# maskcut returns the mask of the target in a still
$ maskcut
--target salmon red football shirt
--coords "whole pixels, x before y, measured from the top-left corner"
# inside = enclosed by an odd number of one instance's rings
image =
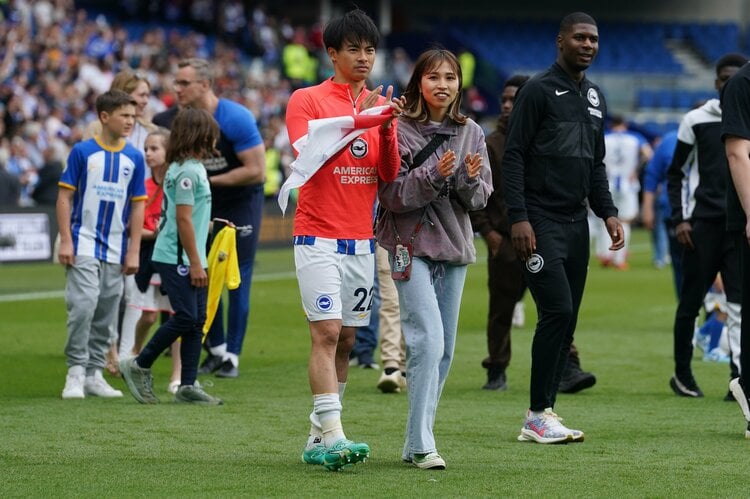
[[[373,237],[373,209],[379,176],[383,181],[392,181],[396,176],[400,163],[394,123],[384,133],[380,127],[370,129],[358,137],[332,157],[300,188],[294,223],[294,235],[305,235],[336,239],[369,239]],[[365,88],[355,100],[349,84],[338,84],[329,79],[318,85],[297,90],[293,93],[287,106],[286,121],[291,144],[308,132],[308,122],[315,119],[356,115],[358,107],[369,92]],[[384,97],[380,97],[376,105],[384,104]]]

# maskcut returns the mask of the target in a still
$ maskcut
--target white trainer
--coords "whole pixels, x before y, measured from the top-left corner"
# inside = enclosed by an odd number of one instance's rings
[[[746,421],[750,423],[750,404],[748,403],[748,399],[740,382],[740,378],[733,378],[729,384],[729,388],[738,404],[740,407],[744,417]]]
[[[123,396],[123,393],[119,390],[115,389],[109,385],[103,377],[101,372],[97,371],[93,376],[86,376],[85,381],[83,386],[85,394],[106,398],[118,398]]]
[[[415,454],[412,460],[412,462],[416,467],[421,469],[444,470],[446,466],[445,460],[436,452],[432,452],[424,455],[419,455]]]
[[[379,379],[376,387],[384,393],[399,393],[401,390],[401,380],[402,376],[398,369],[387,375],[384,369]]]
[[[565,443],[573,441],[574,437],[573,432],[562,424],[559,417],[551,409],[547,409],[543,412],[537,413],[528,412],[521,433],[518,437],[518,441],[531,441],[543,444]],[[581,440],[583,435],[581,431]]]
[[[66,382],[62,394],[62,399],[85,399],[84,384],[85,375],[81,374],[68,374],[66,377]]]

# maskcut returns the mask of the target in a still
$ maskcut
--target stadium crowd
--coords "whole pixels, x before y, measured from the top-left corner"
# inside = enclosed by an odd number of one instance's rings
[[[333,71],[322,47],[321,26],[293,26],[289,19],[278,19],[266,14],[262,5],[247,13],[241,2],[229,1],[220,4],[218,23],[214,23],[214,10],[202,8],[211,2],[194,1],[187,11],[176,11],[165,6],[157,16],[162,24],[119,24],[119,20],[77,9],[73,0],[11,0],[0,5],[0,164],[7,172],[8,182],[18,182],[18,199],[0,199],[0,205],[13,206],[53,205],[56,198],[57,182],[71,145],[83,138],[87,126],[96,119],[94,104],[96,96],[109,89],[115,74],[124,69],[134,69],[146,76],[151,85],[151,97],[146,111],[149,117],[170,107],[174,102],[172,79],[179,60],[189,57],[210,58],[216,75],[216,94],[246,106],[256,117],[274,168],[282,169],[293,160],[283,117],[288,99],[294,88],[312,83]],[[394,62],[408,78],[410,61],[403,51],[398,51]],[[138,2],[125,2],[123,13],[135,15]],[[220,26],[216,37],[197,30],[208,26]],[[280,179],[275,177],[271,195],[280,184]]]
[[[406,379],[409,386],[409,421],[402,460],[424,469],[446,469],[432,436],[435,412],[452,358],[466,266],[475,260],[474,234],[468,214],[486,206],[492,177],[482,127],[460,112],[463,94],[467,112],[475,117],[487,108],[468,74],[462,79],[462,56],[438,48],[422,53],[413,69],[405,50],[386,51],[382,64],[374,66],[377,28],[362,10],[351,13],[361,31],[300,26],[267,14],[261,5],[249,11],[240,0],[191,1],[187,10],[167,1],[157,16],[164,24],[119,23],[142,7],[136,0],[121,2],[126,17],[116,20],[77,8],[73,0],[10,0],[0,5],[0,206],[58,205],[58,221],[72,218],[60,210],[77,186],[72,170],[86,172],[87,163],[70,161],[60,186],[71,191],[57,198],[58,181],[72,147],[87,138],[91,123],[100,120],[112,147],[128,135],[109,122],[111,112],[136,113],[127,92],[110,93],[117,75],[128,69],[150,83],[146,120],[178,104],[174,89],[203,84],[199,93],[181,94],[172,140],[186,150],[196,175],[178,184],[183,192],[201,184],[200,229],[176,228],[169,260],[153,258],[178,318],[166,322],[138,356],[118,364],[130,391],[140,403],[154,403],[149,366],[179,336],[183,337],[182,376],[175,401],[220,406],[222,400],[206,395],[196,380],[206,297],[181,294],[206,286],[205,238],[185,239],[184,235],[208,234],[208,211],[237,202],[211,203],[211,190],[252,185],[269,197],[277,194],[293,157],[289,135],[299,140],[312,120],[344,117],[347,113],[370,109],[375,102],[391,108],[381,112],[365,147],[342,150],[363,161],[379,177],[354,189],[332,174],[300,193],[295,222],[295,261],[300,288],[312,338],[310,378],[314,406],[303,461],[337,470],[368,458],[370,446],[346,439],[341,423],[341,404],[356,330],[370,321],[361,304],[328,310],[320,300],[347,291],[372,289],[372,279],[362,269],[374,269],[371,197],[376,193],[390,218],[378,218],[378,241],[390,253],[401,310],[429,311],[420,318],[415,311],[400,315],[406,347]],[[565,427],[554,410],[558,388],[563,385],[589,264],[589,229],[584,198],[606,229],[598,256],[603,265],[627,271],[627,250],[614,254],[629,243],[629,223],[638,217],[639,172],[654,154],[644,138],[628,131],[625,121],[609,115],[598,87],[583,75],[599,49],[595,19],[580,12],[564,17],[557,39],[558,56],[553,67],[519,86],[518,111],[509,115],[502,159],[503,188],[514,255],[525,261],[526,280],[540,314],[532,355],[531,402],[518,440],[548,443],[583,442],[583,432]],[[723,323],[714,338],[694,327],[699,307],[718,270],[737,275],[736,268],[710,268],[691,284],[689,269],[677,295],[692,298],[690,310],[677,312],[675,323],[675,373],[669,384],[677,396],[703,397],[690,369],[693,334],[706,355],[721,342]],[[220,96],[253,112],[265,147],[265,166],[271,185],[233,175],[253,162],[239,156],[260,144],[243,136],[231,141],[232,173],[206,174],[201,163],[219,144],[218,138],[240,121],[253,121],[243,108],[237,120],[216,117]],[[107,397],[123,396],[104,382],[100,370],[85,367],[85,385],[69,387],[70,377],[84,377],[80,359],[69,359],[69,372],[62,398],[83,398],[85,393]],[[681,124],[668,181],[674,220],[680,217],[681,151],[690,145],[689,120]],[[734,330],[734,345],[717,360],[730,364],[731,383],[725,401],[737,400],[750,427],[750,411],[737,364],[739,330]],[[98,265],[97,256],[74,253],[70,228],[61,223],[60,263],[72,266]],[[570,124],[578,112],[585,139],[565,156],[552,154],[566,149],[566,132],[550,134],[550,123]],[[119,268],[92,295],[111,315],[119,296],[98,294],[121,284]],[[132,182],[139,186],[122,204],[145,201],[142,158],[134,153]],[[506,389],[504,367],[483,363],[488,370],[488,390]],[[191,112],[203,127],[199,151],[188,139],[192,127],[182,122]],[[248,302],[256,239],[241,271],[248,289],[237,301]],[[352,245],[342,253],[356,258],[335,269],[333,285],[318,283],[340,259],[342,241]],[[391,83],[384,97],[364,90],[366,77]],[[739,324],[740,300],[727,296],[725,320]],[[581,163],[589,176],[550,178]],[[709,223],[718,234],[725,234],[721,206]],[[85,278],[70,273],[66,292],[73,296]],[[719,161],[709,163],[725,172],[723,142],[713,140]],[[182,260],[182,243],[188,239],[191,268],[189,278]],[[127,275],[137,272],[137,250],[125,258]],[[415,239],[427,219],[436,239]],[[516,292],[508,303],[504,335],[508,337]],[[677,226],[677,237],[691,255],[693,242]],[[730,54],[734,73],[745,64],[746,56]],[[432,156],[451,136],[458,137],[436,161]],[[215,76],[212,89],[203,73],[209,58]],[[454,254],[445,252],[445,240],[464,242]],[[130,221],[141,227],[144,208],[139,204]],[[238,227],[259,227],[260,212],[242,209],[259,217]],[[556,104],[580,91],[588,99]],[[337,249],[326,256],[318,249],[333,241]],[[399,235],[396,219],[415,229]],[[435,303],[418,301],[435,287]],[[427,192],[426,198],[408,203],[412,193]],[[571,393],[593,386],[594,376],[589,383],[564,392]],[[435,219],[451,221],[435,233]],[[237,378],[237,351],[229,366]],[[711,115],[712,128],[719,130],[722,121]],[[418,171],[428,156],[436,164]],[[318,202],[336,198],[336,209]],[[172,213],[177,228],[186,216]],[[546,162],[552,156],[560,163],[551,169]],[[725,63],[716,67],[718,85]],[[174,205],[194,206],[183,198]],[[400,117],[398,133],[390,123]],[[178,182],[170,178],[165,193]],[[728,130],[733,138],[746,133]],[[696,251],[696,269],[703,259]],[[433,192],[434,182],[446,184]],[[706,313],[722,312],[718,305]],[[605,134],[605,118],[612,128]]]

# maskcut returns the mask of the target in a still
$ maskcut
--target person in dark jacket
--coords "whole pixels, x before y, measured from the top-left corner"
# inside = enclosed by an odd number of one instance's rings
[[[730,377],[735,378],[739,376],[740,330],[742,287],[739,265],[739,245],[734,233],[726,230],[726,197],[729,178],[727,158],[721,138],[722,109],[719,100],[715,97],[696,109],[689,111],[681,120],[673,159],[667,174],[672,218],[677,240],[682,247],[683,277],[673,331],[675,371],[669,382],[671,388],[679,396],[699,398],[704,395],[694,378],[691,367],[695,321],[703,304],[704,298],[720,271],[727,302],[727,323],[729,344],[732,357]],[[727,54],[717,61],[715,87],[720,92],[724,84],[748,61],[745,56],[738,54]]]
[[[522,266],[511,243],[510,231],[504,194],[501,167],[509,119],[518,89],[528,80],[530,76],[517,74],[507,79],[500,97],[501,111],[495,131],[486,137],[486,141],[493,181],[493,191],[485,208],[470,213],[473,229],[481,234],[488,248],[488,277],[489,307],[487,329],[488,356],[482,361],[482,365],[487,371],[487,382],[482,389],[503,391],[507,389],[506,370],[511,360],[511,331],[514,308],[526,290],[526,284],[523,278]],[[560,392],[574,393],[594,385],[597,380],[592,373],[582,371],[576,347],[572,344],[567,365],[561,381]]]
[[[556,41],[558,52],[557,60],[549,69],[533,77],[519,90],[510,120],[502,171],[513,245],[519,258],[525,262],[525,275],[537,308],[538,320],[532,346],[530,406],[518,440],[553,443],[583,440],[583,432],[567,428],[553,411],[562,374],[566,366],[586,279],[589,257],[589,238],[586,201],[597,216],[603,219],[612,242],[610,249],[617,250],[624,246],[624,233],[610,194],[604,163],[604,122],[606,103],[598,88],[583,75],[598,52],[598,30],[595,20],[586,13],[576,12],[562,18]]]
[[[728,185],[726,205],[727,209],[727,230],[734,232],[740,251],[740,266],[742,287],[740,376],[730,381],[729,388],[740,407],[746,424],[745,438],[750,440],[750,400],[747,396],[750,391],[750,225],[748,221],[750,217],[750,64],[746,64],[726,83],[721,92],[722,119],[721,138],[724,144],[732,182]]]

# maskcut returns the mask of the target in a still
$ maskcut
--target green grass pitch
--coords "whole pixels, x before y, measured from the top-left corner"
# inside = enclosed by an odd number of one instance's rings
[[[155,366],[155,388],[163,403],[144,407],[132,399],[64,401],[60,397],[66,371],[63,349],[66,334],[62,267],[51,265],[0,265],[0,497],[585,497],[747,497],[750,472],[750,441],[743,438],[744,422],[736,404],[721,401],[727,390],[728,366],[694,359],[695,375],[707,397],[694,401],[675,397],[667,385],[672,372],[671,327],[675,304],[669,269],[658,271],[651,267],[647,234],[635,230],[630,271],[603,269],[592,261],[576,338],[584,368],[597,374],[597,386],[576,395],[560,395],[556,409],[569,425],[586,431],[585,443],[547,446],[516,442],[528,400],[530,344],[535,316],[531,298],[526,296],[527,325],[513,331],[513,359],[508,371],[509,391],[500,393],[480,390],[486,375],[479,363],[485,354],[486,272],[484,244],[478,240],[479,262],[470,268],[464,293],[455,361],[438,410],[435,431],[438,447],[448,464],[444,472],[419,470],[399,461],[407,408],[406,394],[381,394],[375,387],[379,372],[351,369],[345,397],[343,421],[348,437],[369,443],[373,451],[369,462],[336,474],[301,462],[300,454],[306,437],[311,400],[307,379],[308,332],[300,305],[290,249],[259,251],[252,297],[251,320],[242,355],[240,379],[201,378],[214,382],[209,391],[225,399],[227,405],[216,408],[176,406],[167,394],[169,360],[159,360]],[[126,390],[122,379],[113,379],[113,386]]]

